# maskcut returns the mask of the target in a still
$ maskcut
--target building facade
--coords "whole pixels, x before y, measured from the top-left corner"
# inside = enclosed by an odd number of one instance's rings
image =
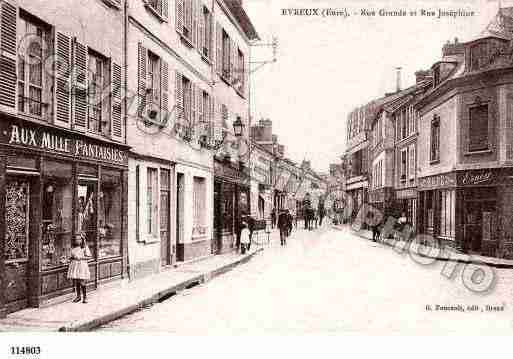
[[[29,306],[37,307],[51,301],[65,300],[73,292],[72,283],[67,277],[70,254],[75,238],[84,238],[93,256],[88,262],[91,275],[87,285],[93,289],[106,282],[127,277],[127,195],[128,151],[125,135],[125,112],[121,96],[125,75],[123,31],[124,9],[120,1],[61,1],[62,7],[50,7],[46,1],[34,0],[2,1],[0,41],[2,65],[0,99],[0,241],[2,250],[0,258],[0,316]]]
[[[468,252],[511,258],[511,239],[513,232],[511,219],[512,167],[513,160],[511,122],[512,89],[513,74],[511,70],[512,57],[508,45],[512,35],[503,25],[512,24],[512,16],[502,16],[511,13],[511,9],[501,9],[497,17],[502,21],[492,24],[496,31],[485,31],[477,39],[464,43],[456,42],[444,45],[442,61],[433,64],[433,87],[415,106],[420,113],[417,157],[419,172],[417,185],[419,190],[419,226],[421,233],[426,233]]]

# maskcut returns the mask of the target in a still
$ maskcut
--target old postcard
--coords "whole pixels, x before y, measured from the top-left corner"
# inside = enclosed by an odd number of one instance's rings
[[[162,342],[178,336],[347,334],[376,335],[512,334],[513,326],[513,1],[469,0],[423,1],[347,0],[0,0],[0,331],[10,338],[3,349],[7,358],[55,358],[36,334],[21,342],[8,334],[69,332],[166,334]]]

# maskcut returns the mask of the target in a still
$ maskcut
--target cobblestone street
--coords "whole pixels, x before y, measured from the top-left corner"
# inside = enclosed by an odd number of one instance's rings
[[[496,276],[495,286],[486,294],[475,294],[463,285],[461,275],[462,263],[451,280],[441,274],[445,262],[437,262],[429,266],[418,264],[410,256],[397,254],[392,248],[356,236],[347,229],[339,230],[327,226],[310,232],[300,229],[292,233],[286,247],[280,247],[276,241],[249,262],[203,285],[186,290],[161,303],[127,316],[100,328],[99,331],[164,331],[178,334],[305,333],[328,332],[362,332],[380,334],[405,333],[437,333],[465,332],[483,334],[513,332],[512,297],[512,270],[492,268]],[[451,306],[461,305],[464,311],[436,311],[436,305]],[[486,311],[486,305],[504,307],[503,311]],[[428,312],[425,305],[431,305],[433,310]],[[475,311],[468,310],[471,305],[477,306]]]

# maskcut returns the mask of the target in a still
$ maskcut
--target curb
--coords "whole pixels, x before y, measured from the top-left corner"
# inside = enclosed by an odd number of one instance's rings
[[[90,331],[102,325],[106,324],[126,315],[132,313],[149,305],[157,303],[163,298],[171,296],[189,287],[205,283],[222,274],[228,272],[239,265],[246,263],[256,254],[263,251],[263,248],[258,248],[257,250],[233,262],[207,272],[201,274],[186,281],[160,291],[140,300],[135,303],[113,312],[107,314],[100,317],[82,322],[75,322],[61,327],[56,331],[63,332],[75,332]]]
[[[429,258],[442,261],[459,263],[466,264],[484,265],[495,268],[502,269],[513,269],[513,264],[505,263],[499,263],[491,262],[484,260],[467,260],[459,258],[444,257],[436,256],[431,256],[421,253],[417,253],[417,255],[425,258]],[[353,234],[359,237],[368,240],[372,240],[352,229],[350,230]],[[387,242],[381,241],[376,243],[385,245],[394,248],[394,246]],[[331,226],[336,229],[340,231],[343,229],[336,226]]]

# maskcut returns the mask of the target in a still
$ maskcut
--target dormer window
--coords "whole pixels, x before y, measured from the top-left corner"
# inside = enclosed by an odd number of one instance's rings
[[[488,45],[487,42],[481,42],[470,47],[470,71],[476,71],[482,68],[486,63]]]

